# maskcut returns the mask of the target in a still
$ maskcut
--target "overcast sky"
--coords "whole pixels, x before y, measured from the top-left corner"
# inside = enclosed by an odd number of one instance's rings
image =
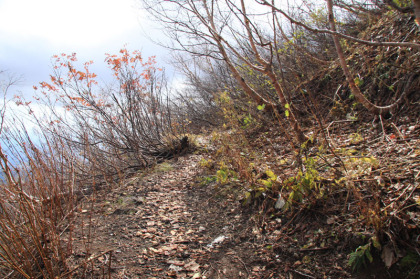
[[[143,52],[144,58],[156,54],[158,63],[162,64],[167,52],[163,49],[155,45],[146,36],[160,36],[157,30],[151,28],[145,12],[141,10],[139,0],[0,0],[0,70],[5,70],[10,74],[23,77],[17,89],[27,96],[32,95],[30,91],[33,85],[37,85],[41,81],[48,81],[51,70],[51,57],[55,54],[76,52],[80,62],[94,60],[94,70],[99,76],[108,70],[104,62],[105,53],[116,53],[126,45],[129,50],[137,49]]]

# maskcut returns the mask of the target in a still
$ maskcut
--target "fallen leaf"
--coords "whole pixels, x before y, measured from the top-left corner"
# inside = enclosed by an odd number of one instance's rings
[[[292,265],[294,266],[298,266],[302,264],[302,262],[298,260],[299,261],[297,261]]]
[[[156,233],[157,231],[157,229],[155,228],[149,228],[148,227],[147,232],[152,233]]]
[[[168,251],[174,250],[178,248],[178,245],[176,244],[169,244],[171,245],[161,247],[161,249],[159,250]]]
[[[336,218],[336,216],[332,216],[327,219],[327,224],[330,225],[334,223]]]
[[[397,259],[393,250],[393,249],[390,245],[386,245],[383,249],[382,252],[381,257],[387,268],[390,268],[397,260]]]
[[[185,269],[187,269],[189,271],[195,272],[199,270],[200,266],[200,265],[193,260],[193,261],[190,262],[185,265]]]
[[[169,259],[168,264],[172,264],[178,266],[183,266],[186,264],[182,261],[172,260],[170,260]]]

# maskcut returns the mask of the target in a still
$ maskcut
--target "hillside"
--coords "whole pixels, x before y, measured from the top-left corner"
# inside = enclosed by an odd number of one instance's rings
[[[214,144],[197,139],[197,150],[190,154],[167,161],[148,171],[141,172],[121,182],[119,187],[111,189],[102,189],[85,199],[78,213],[85,225],[91,224],[91,231],[74,235],[75,243],[83,243],[82,238],[93,239],[87,246],[75,247],[74,264],[80,264],[86,257],[85,250],[92,254],[87,268],[76,272],[76,277],[99,277],[104,274],[113,278],[416,278],[420,273],[417,256],[406,250],[398,250],[399,256],[388,243],[381,251],[369,246],[374,261],[370,263],[368,258],[362,259],[367,266],[354,273],[349,265],[349,257],[356,249],[370,243],[375,230],[366,228],[357,203],[373,201],[374,195],[379,195],[393,218],[382,221],[384,228],[389,226],[396,242],[391,245],[403,242],[409,247],[415,243],[419,214],[418,209],[410,203],[411,198],[417,199],[417,193],[420,169],[420,125],[400,126],[406,133],[405,139],[393,139],[386,143],[370,132],[364,132],[363,137],[354,143],[350,134],[329,135],[338,143],[337,148],[352,150],[351,155],[368,153],[380,159],[377,165],[359,177],[356,181],[372,185],[377,184],[375,191],[359,193],[364,196],[359,200],[342,194],[342,190],[332,191],[333,197],[305,201],[304,205],[287,212],[275,208],[276,199],[264,199],[258,206],[244,205],[243,200],[238,200],[238,193],[242,187],[234,182],[222,185],[216,179],[216,170],[208,164],[217,148]],[[263,141],[271,140],[261,134],[253,136],[256,143],[252,146],[260,152],[283,152],[282,160],[291,159],[282,146],[270,150],[271,146]],[[275,165],[279,157],[264,161],[267,166]],[[381,258],[392,263],[391,268],[387,268]],[[353,165],[355,171],[360,171],[360,165]],[[347,126],[352,123],[341,123]]]
[[[305,1],[284,6],[270,1],[199,1],[185,0],[173,1],[143,0],[145,11],[164,27],[173,56],[172,63],[186,84],[175,87],[154,56],[145,58],[140,51],[123,48],[116,54],[105,54],[105,62],[114,80],[107,84],[92,71],[92,61],[78,63],[76,53],[53,55],[51,79],[34,86],[34,104],[20,96],[13,97],[15,103],[37,127],[37,138],[33,139],[24,124],[5,103],[0,109],[0,163],[3,174],[0,195],[0,277],[13,278],[420,278],[420,45],[418,41],[420,30],[412,1]],[[4,97],[13,84],[11,80],[2,87]],[[40,106],[46,111],[41,116],[35,112]]]

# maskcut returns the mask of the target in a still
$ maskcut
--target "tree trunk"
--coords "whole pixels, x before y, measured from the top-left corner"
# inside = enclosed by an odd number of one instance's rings
[[[352,73],[347,65],[344,53],[337,35],[332,35],[335,46],[341,67],[345,75],[351,91],[357,100],[370,112],[376,115],[381,115],[385,114],[389,112],[399,104],[403,100],[402,96],[405,94],[405,90],[400,97],[394,104],[387,106],[378,106],[369,101],[363,94],[360,89],[356,84]],[[336,32],[335,18],[334,17],[332,0],[327,0],[328,11],[329,15],[329,23],[331,31]],[[415,0],[416,2],[420,2],[420,0]]]

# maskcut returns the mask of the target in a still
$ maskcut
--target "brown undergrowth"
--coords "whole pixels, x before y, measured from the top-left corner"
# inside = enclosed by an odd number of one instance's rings
[[[312,68],[298,51],[287,48],[298,68],[289,73],[295,79],[288,79],[289,102],[268,113],[264,105],[249,101],[235,85],[214,95],[222,116],[217,122],[225,123],[205,137],[201,135],[195,139],[199,148],[192,154],[181,154],[194,139],[177,133],[176,140],[159,136],[165,147],[154,151],[142,146],[151,157],[150,162],[125,168],[115,162],[129,160],[120,152],[117,159],[99,151],[86,166],[86,157],[79,161],[81,153],[65,147],[60,137],[44,145],[42,151],[25,138],[20,138],[21,166],[13,168],[5,154],[0,150],[0,162],[4,173],[0,206],[0,274],[6,278],[332,278],[418,278],[420,274],[420,188],[420,126],[418,109],[420,76],[418,51],[408,48],[395,47],[381,48],[343,42],[347,62],[356,76],[354,81],[369,99],[380,105],[393,104],[401,95],[403,101],[391,113],[373,117],[356,100],[347,86],[337,61],[329,60]],[[390,11],[371,18],[368,26],[354,30],[363,40],[415,41],[419,33],[411,17]],[[287,123],[294,110],[307,139],[298,143]],[[145,141],[133,139],[130,135],[125,137],[135,148]],[[260,89],[272,90],[270,83],[263,82]],[[117,170],[107,176],[104,166]],[[140,159],[137,152],[130,151],[133,158]],[[141,120],[143,116],[137,114],[132,120]],[[248,71],[249,77],[255,77],[254,71]],[[301,71],[302,64],[311,69]],[[103,130],[97,130],[101,139]]]
[[[112,278],[415,278],[419,275],[418,256],[419,213],[418,208],[419,188],[419,142],[420,126],[409,121],[383,123],[390,129],[385,136],[378,129],[367,126],[363,130],[352,121],[330,122],[326,135],[331,151],[320,148],[322,140],[318,138],[299,154],[294,154],[282,133],[269,126],[259,127],[240,132],[231,130],[197,138],[196,142],[201,146],[195,153],[172,159],[120,182],[119,186],[101,190],[78,212],[79,222],[92,223],[92,241],[90,245],[90,258],[82,244],[85,236],[79,232],[74,236],[76,244],[71,262],[76,266],[83,265],[84,259],[91,258],[90,268],[80,269],[72,274],[77,277]]]
[[[273,254],[293,255],[294,263],[290,266],[272,267],[277,270],[294,268],[309,276],[323,274],[327,277],[326,269],[345,270],[357,277],[381,273],[382,278],[416,278],[419,274],[419,182],[420,178],[419,151],[419,122],[408,117],[396,122],[390,120],[375,128],[370,124],[362,124],[354,120],[331,121],[324,131],[312,137],[298,149],[293,149],[285,133],[269,126],[256,126],[248,131],[242,129],[232,130],[214,136],[219,149],[211,164],[202,162],[215,176],[219,184],[219,191],[240,193],[242,205],[257,208],[259,229],[265,233]],[[324,256],[335,254],[334,258]]]

